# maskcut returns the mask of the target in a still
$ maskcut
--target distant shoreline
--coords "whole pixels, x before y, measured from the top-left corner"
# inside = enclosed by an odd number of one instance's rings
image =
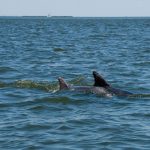
[[[130,19],[135,18],[139,19],[138,18],[140,19],[145,18],[150,18],[150,16],[121,16],[123,17],[119,16],[109,16],[111,17],[107,16],[95,17],[91,17],[85,16],[87,17],[83,16],[0,16],[0,19],[6,19],[4,18],[11,19],[74,19],[83,18],[87,19],[86,18],[90,19],[94,19],[97,18],[95,19],[110,18],[117,18],[115,19],[119,18],[117,19],[122,18],[128,18],[126,19],[130,18],[128,19],[132,18]]]

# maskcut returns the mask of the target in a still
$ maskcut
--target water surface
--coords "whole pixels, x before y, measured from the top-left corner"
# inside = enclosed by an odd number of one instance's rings
[[[5,19],[0,19],[0,120],[0,149],[12,149],[16,150],[25,149],[57,149],[61,150],[86,149],[105,149],[110,150],[115,149],[150,150],[150,144],[150,88],[150,18],[98,18],[90,19],[86,18],[66,19]],[[92,70],[98,71],[102,75],[115,87],[139,94],[143,94],[141,97],[127,98],[118,97],[108,98],[95,95],[70,92],[56,92],[58,88],[57,78],[61,76],[65,78],[70,84],[81,85],[93,85]]]

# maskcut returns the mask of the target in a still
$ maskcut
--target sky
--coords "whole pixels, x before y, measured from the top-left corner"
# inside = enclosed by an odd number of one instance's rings
[[[0,0],[0,16],[47,16],[48,14],[52,16],[74,16],[79,17],[77,16],[86,17],[115,17],[126,16],[124,17],[133,16],[150,16],[150,0]]]

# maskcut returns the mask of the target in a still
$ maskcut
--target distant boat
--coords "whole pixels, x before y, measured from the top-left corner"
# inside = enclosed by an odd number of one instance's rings
[[[48,14],[47,18],[48,16],[48,18],[52,16],[49,14]]]

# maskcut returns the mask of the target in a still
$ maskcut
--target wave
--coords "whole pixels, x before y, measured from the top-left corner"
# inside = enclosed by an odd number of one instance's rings
[[[64,48],[57,47],[57,48],[52,49],[56,52],[60,52],[64,51]]]
[[[134,94],[130,96],[128,96],[128,98],[132,98],[141,99],[150,99],[150,94],[149,94],[143,93],[145,94]]]
[[[20,80],[10,83],[8,83],[0,82],[0,88],[7,87],[21,88],[34,89],[42,90],[46,91],[50,92],[49,91],[53,92],[52,91],[54,92],[54,91],[58,90],[58,84],[54,83],[43,82],[39,82],[28,80]]]

